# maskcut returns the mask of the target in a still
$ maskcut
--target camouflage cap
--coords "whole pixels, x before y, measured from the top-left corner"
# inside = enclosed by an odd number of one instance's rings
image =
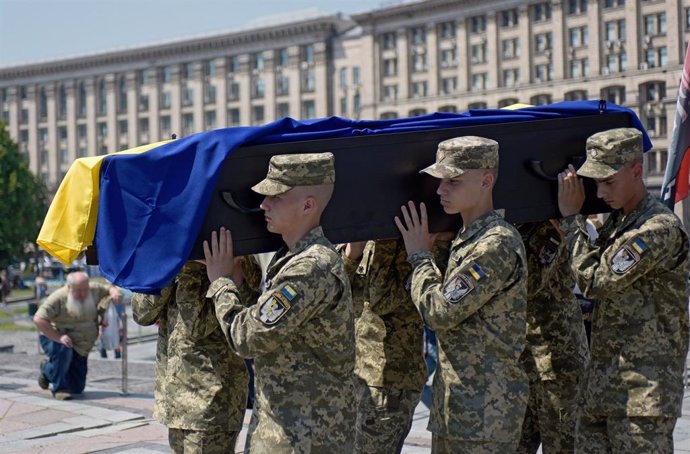
[[[499,146],[496,141],[486,138],[474,136],[464,136],[446,140],[439,143],[436,155],[436,163],[420,171],[428,174],[437,178],[452,178],[461,174],[466,170],[475,169],[493,169],[498,168],[499,157],[498,154]]]
[[[327,153],[317,153],[282,155],[275,155],[270,159],[268,172],[266,178],[251,188],[254,192],[264,195],[277,195],[285,192],[296,186],[308,186],[335,183],[334,155],[328,151]]]
[[[618,128],[596,133],[588,138],[586,144],[586,162],[578,169],[577,174],[581,176],[600,179],[612,176],[620,170],[626,164],[643,158],[643,142],[642,133],[636,128]]]

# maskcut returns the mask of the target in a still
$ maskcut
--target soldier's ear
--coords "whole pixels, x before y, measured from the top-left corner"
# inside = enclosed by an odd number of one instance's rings
[[[310,212],[314,210],[316,206],[316,201],[314,197],[313,196],[309,196],[305,198],[303,207],[305,212]]]

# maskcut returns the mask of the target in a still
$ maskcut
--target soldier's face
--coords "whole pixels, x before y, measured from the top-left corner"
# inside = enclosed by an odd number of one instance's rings
[[[440,202],[444,210],[448,214],[457,214],[475,205],[479,198],[481,187],[481,183],[483,172],[480,170],[469,170],[461,175],[451,178],[445,178],[441,179],[437,192],[440,198]]]
[[[635,196],[634,188],[638,175],[638,169],[641,173],[641,167],[637,169],[638,164],[628,164],[612,176],[604,179],[595,179],[597,187],[597,197],[601,199],[613,209],[627,209],[631,203]]]
[[[302,197],[295,191],[291,189],[284,193],[274,196],[266,196],[259,207],[264,210],[268,231],[283,235],[292,231],[298,225],[301,218],[303,203]]]

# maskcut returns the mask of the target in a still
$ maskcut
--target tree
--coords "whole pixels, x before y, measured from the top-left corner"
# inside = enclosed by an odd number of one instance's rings
[[[47,188],[42,180],[31,173],[25,160],[19,150],[19,146],[10,136],[5,123],[0,122],[0,269],[4,268],[11,263],[24,259],[31,248],[26,248],[29,244],[35,242],[42,222],[46,213],[47,203]]]

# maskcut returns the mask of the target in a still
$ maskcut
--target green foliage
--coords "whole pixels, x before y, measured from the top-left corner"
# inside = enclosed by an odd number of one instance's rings
[[[20,152],[18,144],[13,141],[4,123],[0,121],[0,269],[27,256],[28,245],[35,242],[47,209],[47,189],[43,181],[32,173]]]

